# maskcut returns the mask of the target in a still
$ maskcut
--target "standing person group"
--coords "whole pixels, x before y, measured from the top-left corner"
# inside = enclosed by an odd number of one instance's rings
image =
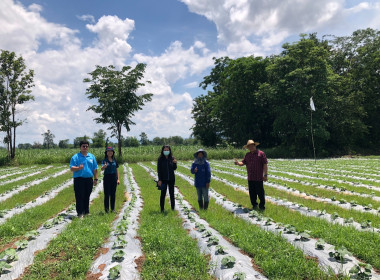
[[[210,166],[207,160],[207,153],[203,149],[199,149],[194,155],[194,161],[191,167],[191,173],[196,175],[195,176],[194,184],[197,190],[198,202],[199,208],[206,210],[208,209],[209,201],[209,195],[208,195],[211,178],[211,171]]]
[[[114,156],[115,150],[111,147],[107,147],[105,153],[105,157],[101,165],[101,170],[104,171],[103,183],[104,191],[104,208],[106,213],[110,212],[109,211],[109,204],[111,204],[111,212],[115,212],[115,207],[116,187],[120,184],[118,168],[119,166]]]
[[[80,142],[80,152],[76,154],[71,158],[70,165],[70,169],[73,173],[74,183],[74,187],[76,203],[76,209],[78,217],[83,218],[83,216],[89,214],[89,201],[93,186],[97,186],[98,176],[97,171],[98,167],[95,156],[88,152],[89,146],[89,142],[85,140]]]
[[[248,140],[247,144],[243,147],[249,149],[249,152],[245,155],[244,159],[240,162],[235,159],[235,165],[241,166],[246,165],[247,172],[248,176],[248,182],[250,199],[253,208],[259,207],[260,210],[265,210],[265,194],[263,185],[263,181],[267,181],[268,171],[268,162],[265,154],[263,151],[256,149],[259,143],[252,140]],[[257,202],[257,195],[260,200],[259,205]]]
[[[169,145],[164,145],[161,150],[161,153],[158,159],[157,164],[158,181],[157,185],[161,188],[160,203],[161,212],[164,212],[165,198],[167,190],[169,188],[169,192],[171,207],[171,209],[174,210],[175,206],[174,190],[175,180],[175,176],[174,172],[177,168],[177,160],[173,157],[171,149]]]

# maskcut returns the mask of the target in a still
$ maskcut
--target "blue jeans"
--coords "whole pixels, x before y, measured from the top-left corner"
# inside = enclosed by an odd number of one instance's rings
[[[202,188],[196,188],[198,197],[198,201],[203,201],[204,198],[204,202],[208,202],[209,201],[208,188],[204,187]]]

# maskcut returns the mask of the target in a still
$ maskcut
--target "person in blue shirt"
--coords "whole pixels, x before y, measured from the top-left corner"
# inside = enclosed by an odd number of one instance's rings
[[[80,152],[76,154],[71,158],[70,165],[70,169],[73,173],[74,183],[74,187],[76,203],[76,209],[78,217],[84,218],[82,216],[89,214],[89,201],[90,197],[93,187],[97,185],[98,177],[97,171],[98,167],[95,156],[88,152],[89,147],[89,143],[86,139],[80,142]]]
[[[197,191],[199,208],[206,210],[208,209],[209,201],[209,197],[208,193],[211,179],[211,171],[210,166],[207,160],[207,152],[200,148],[194,155],[194,161],[191,167],[191,173],[196,175],[195,176],[194,184]]]
[[[118,184],[120,184],[118,168],[119,166],[115,159],[114,155],[115,151],[112,147],[107,147],[105,153],[105,158],[101,164],[101,170],[104,171],[103,183],[104,191],[104,208],[106,213],[110,212],[109,211],[109,204],[111,204],[111,212],[115,212],[115,206],[116,188]]]

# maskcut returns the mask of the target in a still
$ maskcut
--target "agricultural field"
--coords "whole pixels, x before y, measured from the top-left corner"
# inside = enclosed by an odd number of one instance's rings
[[[105,214],[103,208],[103,190],[100,173],[98,186],[94,187],[91,197],[90,215],[81,220],[76,217],[72,175],[67,164],[40,164],[0,168],[0,280],[7,279],[380,279],[380,157],[318,160],[297,160],[269,159],[269,179],[264,184],[266,195],[266,210],[253,209],[249,199],[245,167],[234,166],[233,160],[210,160],[212,175],[210,187],[210,205],[207,211],[199,209],[192,175],[190,171],[191,161],[179,160],[176,172],[175,210],[170,210],[170,203],[167,197],[164,214],[160,212],[159,193],[153,180],[157,177],[155,159],[120,165],[119,169],[121,184],[117,187],[116,202],[116,213]]]

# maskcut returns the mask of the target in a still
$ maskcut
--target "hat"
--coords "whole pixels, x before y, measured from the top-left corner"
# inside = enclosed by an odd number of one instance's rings
[[[205,158],[207,158],[207,152],[205,150],[201,149],[198,150],[198,151],[194,153],[194,157],[197,157],[198,155],[198,153],[202,152]]]
[[[106,149],[106,153],[108,151],[114,151],[113,147],[107,147]]]
[[[252,140],[248,140],[247,144],[242,147],[244,148],[245,150],[248,146],[253,144],[253,145],[257,146],[261,143],[257,142],[256,142]]]

